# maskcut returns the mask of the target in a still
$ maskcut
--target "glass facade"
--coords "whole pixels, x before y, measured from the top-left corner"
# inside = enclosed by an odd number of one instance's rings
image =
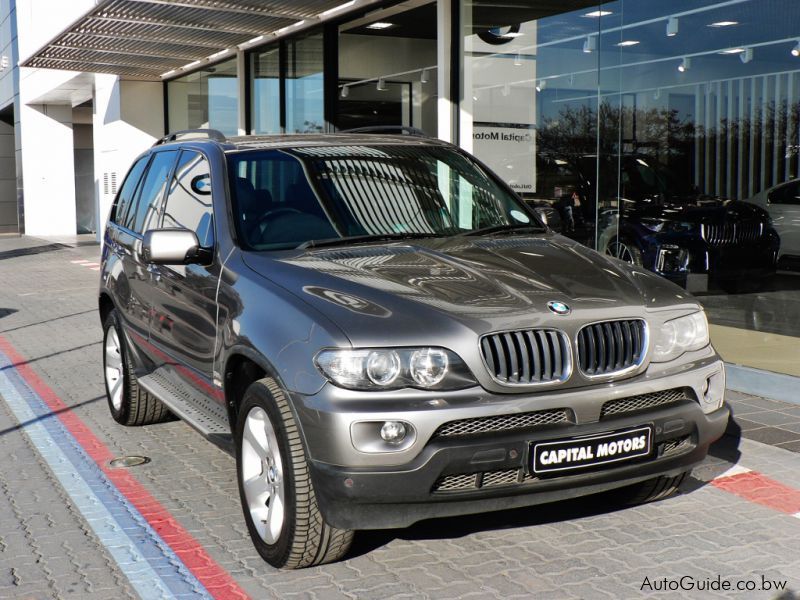
[[[287,63],[286,68],[286,131],[292,133],[319,133],[325,130],[324,107],[323,39],[322,31],[286,42]]]
[[[800,375],[800,302],[795,291],[800,285],[800,72],[800,5],[794,0],[626,0],[610,2],[522,0],[511,5],[461,0],[453,4],[453,21],[435,1],[396,5],[342,19],[247,53],[250,133],[317,132],[368,126],[411,126],[437,136],[444,104],[456,103],[453,138],[500,174],[556,230],[591,247],[663,276],[697,295],[708,311],[716,345],[730,362]],[[168,82],[170,129],[210,126],[228,133],[236,133],[239,88],[234,59]],[[454,22],[461,28],[446,59],[437,37]],[[457,85],[447,98],[438,95],[452,83]]]
[[[437,91],[438,79],[437,56],[436,3],[432,2],[409,10],[380,12],[340,26],[338,38],[338,91],[336,115],[338,129],[373,126],[404,126],[418,128],[433,136],[437,136]]]
[[[251,84],[252,122],[251,133],[258,134],[272,134],[281,132],[280,111],[280,48],[276,46],[261,52],[257,52],[250,55],[250,65],[252,76]]]
[[[669,279],[699,295],[713,325],[713,339],[728,361],[800,375],[800,304],[796,268],[800,255],[800,186],[793,182],[800,168],[800,5],[791,0],[673,0],[627,0],[607,3],[563,2],[557,10],[534,0],[503,8],[462,0],[463,78],[459,129],[461,143],[490,165],[561,233]]]
[[[172,80],[167,83],[169,128],[173,131],[198,128],[211,128],[216,129],[227,135],[236,135],[238,131],[238,110],[239,96],[236,59],[232,59]]]

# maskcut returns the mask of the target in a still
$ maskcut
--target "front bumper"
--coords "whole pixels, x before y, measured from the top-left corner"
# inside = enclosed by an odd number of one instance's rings
[[[625,486],[661,475],[677,475],[705,459],[710,444],[723,435],[728,422],[729,412],[727,405],[706,416],[696,403],[689,402],[641,415],[539,432],[508,434],[477,442],[433,443],[425,460],[397,469],[380,470],[339,467],[317,462],[312,462],[312,474],[316,492],[325,520],[336,528],[359,529],[403,528],[425,519],[470,514],[528,506],[583,496]],[[564,475],[536,477],[529,473],[531,442],[566,438],[641,426],[651,424],[654,432],[654,456]],[[474,478],[476,485],[459,489],[442,489],[442,482],[462,480],[464,476]],[[511,473],[516,474],[516,480],[508,479]]]
[[[775,272],[779,242],[774,235],[768,234],[757,242],[722,246],[714,246],[698,237],[665,233],[647,236],[642,241],[644,267],[680,284],[684,283],[688,275],[707,275],[716,279],[736,279],[753,278],[757,279],[769,276]]]
[[[597,492],[664,474],[680,472],[703,460],[709,445],[723,434],[727,423],[728,408],[718,408],[725,382],[722,362],[710,346],[673,363],[651,364],[645,372],[630,379],[578,388],[521,394],[494,394],[478,388],[454,392],[436,393],[407,390],[381,394],[345,391],[329,385],[314,396],[293,395],[295,411],[301,423],[312,468],[312,476],[324,516],[329,523],[340,528],[387,528],[407,526],[421,519],[530,505]],[[530,442],[562,439],[620,430],[643,425],[652,425],[654,452],[649,457],[554,477],[533,478],[528,471]],[[561,409],[569,411],[570,419],[531,428],[484,432],[467,436],[441,436],[440,428],[455,421],[514,416]],[[413,425],[413,440],[392,451],[360,451],[356,448],[359,423],[398,419]],[[605,414],[603,407],[607,402],[657,393],[667,390],[682,390],[684,399],[631,412]],[[718,403],[702,404],[711,380],[716,381]],[[469,482],[471,476],[472,485],[449,486],[448,481]]]

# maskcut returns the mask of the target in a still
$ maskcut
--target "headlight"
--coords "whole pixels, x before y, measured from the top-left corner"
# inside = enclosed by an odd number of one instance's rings
[[[665,322],[653,335],[653,349],[651,357],[651,362],[664,362],[676,359],[686,352],[701,349],[709,344],[709,336],[707,320],[704,312],[700,311],[692,314]]]
[[[697,226],[693,223],[656,219],[641,219],[641,224],[646,228],[654,232],[668,232],[675,233],[691,231]]]
[[[380,390],[410,387],[439,390],[464,388],[475,384],[475,380],[461,358],[452,352],[442,348],[424,347],[422,348],[328,349],[322,350],[315,359],[316,365],[329,381],[343,388],[357,390]]]

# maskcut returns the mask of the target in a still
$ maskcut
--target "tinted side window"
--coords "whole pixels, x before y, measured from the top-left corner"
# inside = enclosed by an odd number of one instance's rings
[[[202,247],[210,247],[214,245],[213,226],[213,215],[211,189],[210,164],[202,154],[182,150],[170,186],[161,226],[165,228],[183,228],[195,231]]]
[[[770,193],[769,198],[770,202],[778,204],[800,205],[800,181],[781,186]]]
[[[156,216],[167,185],[167,181],[176,157],[177,151],[165,151],[154,154],[144,180],[139,190],[134,220],[131,229],[138,233],[142,233],[146,228],[150,228],[156,224]]]
[[[146,167],[149,157],[143,157],[137,161],[129,171],[123,184],[117,196],[110,218],[111,221],[120,225],[124,224],[126,215],[130,206],[134,200],[136,191],[142,174]]]

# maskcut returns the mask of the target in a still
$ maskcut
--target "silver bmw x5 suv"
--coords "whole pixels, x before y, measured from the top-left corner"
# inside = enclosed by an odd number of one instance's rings
[[[169,135],[135,161],[114,203],[104,239],[99,308],[104,330],[104,371],[111,414],[118,423],[144,426],[176,415],[235,456],[242,510],[254,545],[266,561],[278,567],[298,568],[335,560],[346,554],[355,529],[400,528],[423,519],[527,506],[619,488],[631,502],[669,495],[723,433],[728,419],[723,363],[709,342],[707,322],[699,303],[678,287],[646,271],[595,252],[550,231],[499,178],[460,148],[414,135],[355,134],[226,138],[212,130]]]

